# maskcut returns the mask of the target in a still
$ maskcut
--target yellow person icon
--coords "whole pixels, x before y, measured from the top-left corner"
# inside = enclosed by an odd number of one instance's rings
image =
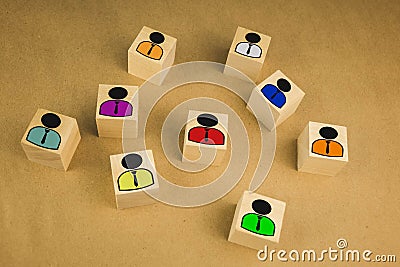
[[[127,171],[123,172],[118,178],[118,187],[120,191],[129,191],[141,189],[148,187],[154,184],[154,180],[153,175],[150,171],[144,168],[139,168],[143,161],[141,156],[137,154],[132,153],[132,154],[127,155],[122,159],[121,164]]]

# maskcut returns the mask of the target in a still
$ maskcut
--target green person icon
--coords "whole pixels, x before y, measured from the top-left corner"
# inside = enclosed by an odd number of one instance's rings
[[[139,168],[142,164],[143,161],[141,156],[137,154],[134,153],[126,155],[122,160],[121,163],[124,168],[129,170],[122,173],[118,178],[118,189],[121,191],[129,191],[141,189],[148,187],[154,184],[154,180],[153,175],[150,171],[144,168]]]
[[[252,202],[252,209],[257,213],[249,213],[243,216],[241,224],[242,228],[253,233],[265,236],[273,236],[275,233],[275,225],[273,221],[269,218],[263,215],[269,214],[272,209],[270,204],[264,200],[258,199]]]

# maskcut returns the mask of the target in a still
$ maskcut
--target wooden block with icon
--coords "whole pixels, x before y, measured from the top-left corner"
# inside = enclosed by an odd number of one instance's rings
[[[265,60],[267,52],[271,39],[271,37],[242,27],[238,27],[236,32],[227,57],[226,65],[230,66],[225,68],[224,74],[241,77],[234,71],[229,67],[231,67],[240,71],[248,76],[252,81],[257,82],[260,78],[261,73]]]
[[[152,152],[151,150],[143,150],[145,151],[140,151],[115,155],[111,155],[110,158],[115,197],[117,208],[121,209],[151,204],[155,203],[157,201],[150,196],[145,192],[156,192],[159,187],[156,169]]]
[[[245,191],[238,203],[235,212],[228,239],[228,241],[244,246],[258,250],[263,249],[267,241],[279,243],[286,203],[275,199],[257,194],[249,191]]]
[[[247,108],[253,112],[258,120],[269,130],[273,130],[275,126],[278,126],[292,115],[297,109],[305,95],[305,93],[290,79],[279,70],[278,70],[262,82],[255,88],[254,88],[247,104]],[[270,117],[265,111],[265,105],[269,106],[273,116],[274,121],[270,121]]]
[[[99,137],[120,138],[136,138],[138,133],[138,109],[139,105],[138,103],[137,86],[117,85],[113,85],[99,84],[96,113],[96,123]]]
[[[177,39],[148,27],[144,26],[132,44],[128,51],[128,73],[129,73],[144,80],[149,80],[150,77],[159,72],[173,65],[175,57]],[[163,75],[159,75],[155,78],[151,79],[151,82],[160,85],[163,81],[167,73],[163,71]]]
[[[337,174],[348,162],[347,128],[343,126],[314,122],[310,121],[302,132],[297,140],[297,148],[298,158],[297,165],[298,171],[303,172],[326,175],[333,176]]]
[[[34,116],[21,140],[21,144],[24,151],[29,160],[48,166],[66,171],[76,150],[81,138],[76,119],[57,113],[42,109],[38,109]]]
[[[184,138],[183,149],[183,156],[182,161],[205,165],[212,164],[216,166],[222,163],[227,149],[228,127],[228,115],[226,114],[190,110],[188,115]]]

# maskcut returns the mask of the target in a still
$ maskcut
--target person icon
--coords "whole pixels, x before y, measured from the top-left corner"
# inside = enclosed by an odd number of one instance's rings
[[[58,150],[61,142],[61,138],[58,132],[53,129],[58,127],[61,123],[61,120],[59,116],[53,113],[47,113],[41,116],[41,122],[43,126],[36,126],[29,130],[26,140],[31,143],[40,147],[53,150]]]
[[[100,106],[99,114],[101,115],[113,117],[124,117],[131,116],[133,111],[133,109],[132,104],[127,101],[121,99],[123,99],[128,95],[128,91],[125,88],[121,87],[114,87],[110,89],[108,93],[109,97],[113,99],[114,100],[108,100],[102,103]]]
[[[238,43],[234,51],[244,56],[252,58],[260,58],[262,53],[262,49],[256,44],[261,40],[261,37],[256,33],[252,32],[245,34],[245,38],[247,42],[242,42]]]
[[[189,141],[192,141],[198,143],[210,145],[225,145],[225,137],[223,133],[218,129],[212,128],[218,124],[218,118],[211,114],[206,113],[200,114],[197,118],[197,122],[203,126],[199,127],[195,127],[189,130],[188,137]]]
[[[331,157],[343,157],[344,148],[343,147],[339,142],[332,140],[335,139],[338,135],[338,133],[334,128],[330,127],[322,127],[319,131],[320,136],[324,138],[325,139],[319,139],[313,142],[312,145],[312,153],[313,153],[324,156]]]
[[[123,172],[118,178],[118,189],[121,191],[131,191],[145,188],[150,186],[154,184],[154,180],[153,175],[150,171],[144,168],[139,168],[142,164],[143,161],[141,156],[137,154],[133,153],[127,155],[122,159],[121,164],[127,171]]]
[[[275,225],[273,221],[269,218],[263,215],[269,214],[272,209],[270,204],[266,201],[261,199],[257,199],[252,202],[252,209],[257,213],[249,213],[243,216],[241,223],[241,228],[256,234],[266,236],[274,236],[275,232]]]
[[[163,34],[159,32],[152,32],[149,36],[150,41],[142,41],[138,46],[136,50],[139,53],[149,58],[156,60],[160,60],[163,54],[163,50],[160,45],[160,44],[164,42],[165,38]]]
[[[286,97],[284,93],[288,93],[291,89],[291,85],[286,79],[282,78],[277,81],[277,86],[270,84],[265,85],[261,90],[261,91],[266,98],[275,106],[279,108],[281,108],[285,105],[286,101]]]

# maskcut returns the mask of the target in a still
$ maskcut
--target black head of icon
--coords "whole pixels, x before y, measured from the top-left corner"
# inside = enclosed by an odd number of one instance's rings
[[[135,169],[139,167],[142,163],[142,161],[143,161],[141,156],[137,154],[132,153],[125,156],[124,157],[121,162],[122,166],[127,169]]]
[[[277,81],[277,85],[280,91],[281,90],[283,92],[289,92],[291,89],[291,84],[285,79],[281,78]]]
[[[245,39],[250,43],[258,43],[261,39],[261,38],[257,33],[251,32],[249,34],[248,32],[245,36]]]
[[[206,113],[198,115],[197,120],[198,123],[203,126],[208,127],[212,127],[218,124],[218,119],[214,115]]]
[[[323,127],[319,130],[319,134],[325,139],[335,139],[338,135],[338,133],[334,128],[330,127],[326,126],[328,127]]]
[[[109,97],[113,99],[121,99],[125,98],[128,94],[128,92],[125,88],[121,87],[114,87],[110,89],[108,93]]]
[[[50,128],[54,128],[58,127],[61,123],[61,120],[59,116],[53,113],[47,113],[41,116],[41,122],[45,127]]]
[[[261,199],[257,199],[252,202],[252,208],[256,213],[260,214],[265,215],[270,213],[272,209],[270,204],[266,201]]]
[[[157,44],[160,44],[164,42],[165,38],[163,34],[159,32],[152,32],[149,37],[150,41]]]

